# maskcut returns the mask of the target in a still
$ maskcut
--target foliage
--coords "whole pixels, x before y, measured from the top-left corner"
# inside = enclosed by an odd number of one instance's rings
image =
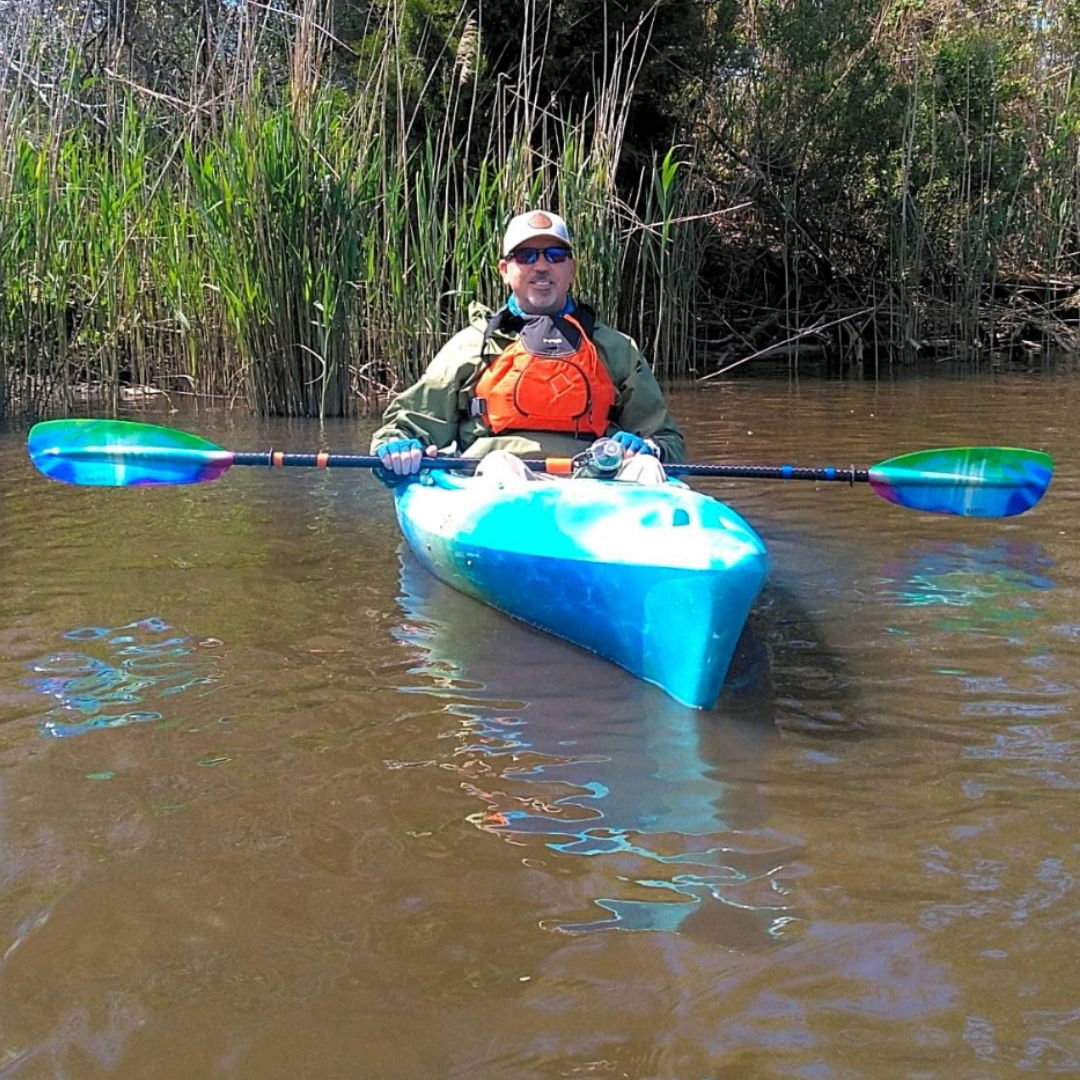
[[[329,85],[315,11],[292,33],[288,80],[279,93],[256,78],[213,111],[174,112],[172,101],[127,90],[108,100],[109,122],[93,125],[67,102],[26,100],[12,127],[0,216],[0,356],[11,356],[0,372],[7,399],[26,411],[39,411],[79,387],[100,384],[111,395],[130,382],[245,397],[258,412],[320,416],[346,414],[369,402],[382,386],[414,378],[461,319],[469,301],[502,302],[494,266],[501,223],[530,204],[560,208],[574,221],[582,260],[581,287],[607,313],[618,311],[622,272],[642,283],[646,295],[624,309],[627,329],[662,348],[659,365],[684,366],[694,354],[688,317],[667,317],[656,305],[692,308],[685,284],[652,282],[657,260],[652,214],[660,213],[665,247],[693,241],[694,225],[671,231],[666,220],[680,210],[671,169],[660,201],[641,177],[640,218],[620,201],[615,187],[634,73],[617,66],[588,109],[562,114],[503,84],[494,85],[491,124],[479,130],[468,79],[439,80],[439,72],[461,67],[460,41],[429,74],[443,107],[439,121],[419,122],[426,89],[409,102],[407,68],[386,50],[349,92]],[[395,41],[414,32],[407,22],[382,27]]]
[[[725,299],[782,307],[796,325],[870,306],[887,325],[885,347],[896,358],[913,357],[927,337],[946,337],[976,355],[994,339],[996,282],[1038,274],[1065,276],[1078,271],[1076,164],[1077,9],[1073,0],[1007,0],[994,6],[942,0],[759,0],[745,7],[733,64],[718,73],[694,130],[705,168],[718,180],[718,204],[751,204],[738,218],[721,219],[719,242],[729,259],[714,262],[714,285]],[[745,296],[746,261],[761,266],[757,296]]]
[[[700,367],[703,340],[746,356],[824,326],[840,328],[811,338],[850,370],[869,352],[889,363],[915,359],[938,341],[976,358],[996,344],[1054,338],[1055,330],[1011,322],[1017,289],[1027,289],[1061,327],[1077,322],[1072,294],[1080,284],[1080,0],[605,0],[291,0],[286,3],[67,0],[12,0],[0,13],[0,409],[39,410],[82,383],[100,383],[110,395],[131,381],[247,398],[260,411],[345,413],[418,372],[473,298],[498,303],[492,242],[509,213],[543,202],[565,212],[577,227],[582,290],[650,348],[661,374],[677,377]]]

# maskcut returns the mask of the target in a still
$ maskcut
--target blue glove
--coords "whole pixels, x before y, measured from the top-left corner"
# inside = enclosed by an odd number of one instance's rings
[[[657,456],[657,449],[640,436],[634,433],[620,430],[609,436],[623,447],[624,453],[630,454],[641,453]]]
[[[419,473],[424,450],[420,441],[414,438],[401,438],[388,441],[377,448],[375,452],[381,463],[374,471],[377,479],[391,488],[408,481]]]

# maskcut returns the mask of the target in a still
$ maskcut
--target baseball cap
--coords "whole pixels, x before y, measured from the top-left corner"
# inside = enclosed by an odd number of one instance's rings
[[[556,214],[543,210],[532,210],[516,216],[510,221],[503,238],[502,253],[504,257],[519,246],[536,237],[543,236],[556,238],[569,247],[571,243],[569,230],[563,218]]]

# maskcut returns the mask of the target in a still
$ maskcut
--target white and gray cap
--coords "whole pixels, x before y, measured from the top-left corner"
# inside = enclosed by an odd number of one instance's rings
[[[550,237],[560,241],[568,247],[571,247],[570,233],[565,220],[557,214],[543,210],[533,210],[513,217],[509,223],[503,238],[502,251],[503,258],[518,247],[537,237]]]

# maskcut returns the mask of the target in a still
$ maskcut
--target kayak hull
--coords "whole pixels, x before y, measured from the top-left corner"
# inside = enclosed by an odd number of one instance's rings
[[[768,557],[761,539],[741,517],[725,505],[673,481],[661,487],[590,480],[521,483],[504,487],[442,471],[432,472],[397,490],[396,507],[402,533],[419,562],[445,583],[512,616],[610,660],[692,708],[710,708],[717,699],[743,626],[768,572]]]

